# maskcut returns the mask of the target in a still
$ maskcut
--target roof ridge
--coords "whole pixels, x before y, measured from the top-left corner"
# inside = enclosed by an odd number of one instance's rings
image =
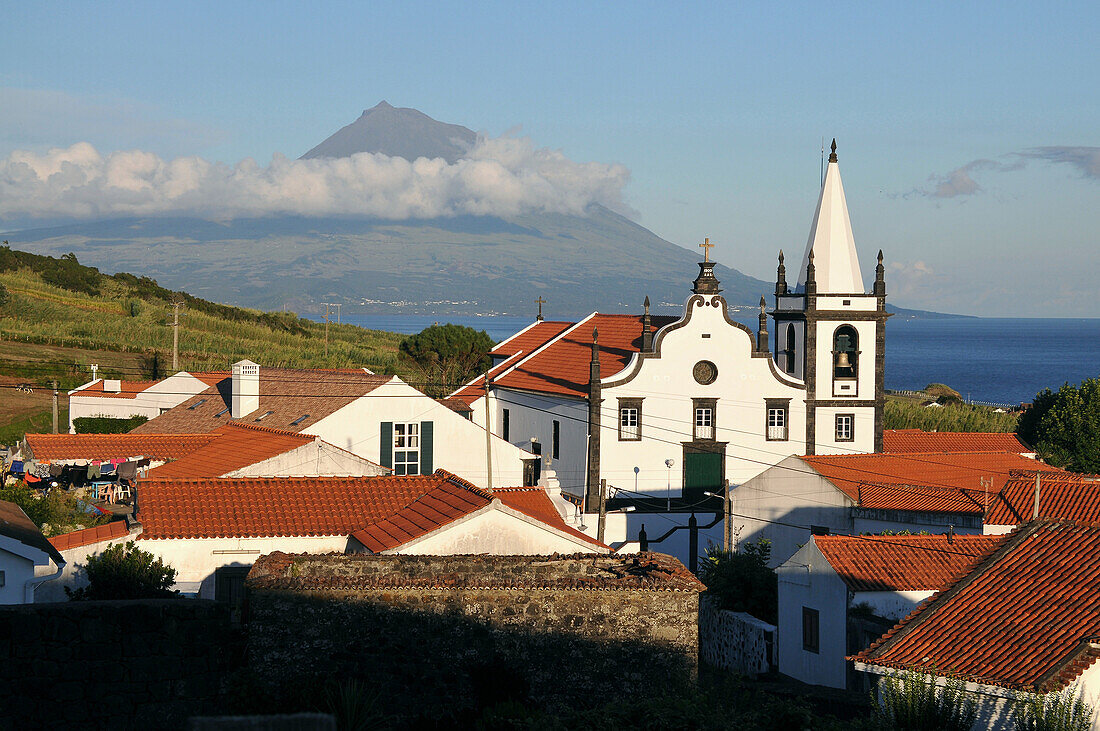
[[[1013,455],[1018,457],[1023,456],[1018,452],[1003,450],[960,450],[958,451],[934,451],[912,452],[875,452],[851,454],[811,455],[798,455],[801,459],[828,460],[838,459],[842,460],[874,457],[894,459],[905,459],[922,456],[965,455]]]
[[[491,500],[493,497],[492,493],[483,489],[464,479],[442,468],[437,468],[432,476],[439,476],[457,486],[470,491],[476,494],[487,498]]]
[[[247,429],[275,435],[287,436],[304,438],[310,440],[317,438],[316,436],[257,424],[243,423],[239,421],[229,421],[220,428],[229,427]]]

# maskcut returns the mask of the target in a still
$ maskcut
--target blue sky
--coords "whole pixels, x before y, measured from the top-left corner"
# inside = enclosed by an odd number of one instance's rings
[[[631,172],[622,195],[642,225],[685,247],[711,236],[717,260],[763,279],[772,278],[776,249],[802,253],[817,194],[821,138],[837,137],[846,193],[866,276],[880,247],[889,263],[888,284],[896,304],[987,315],[1034,316],[1100,316],[1100,299],[1092,295],[1100,254],[1100,96],[1095,89],[1100,60],[1100,11],[1096,3],[1045,5],[1002,3],[751,4],[555,3],[192,3],[21,3],[7,5],[0,67],[0,156],[89,142],[102,154],[139,148],[166,159],[192,155],[233,165],[249,156],[266,165],[277,152],[293,159],[382,99],[494,136],[518,133],[575,161],[617,163]]]

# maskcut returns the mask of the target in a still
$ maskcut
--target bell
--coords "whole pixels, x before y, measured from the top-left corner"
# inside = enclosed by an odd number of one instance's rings
[[[848,355],[847,351],[843,351],[838,354],[836,365],[837,368],[850,368],[851,366]]]

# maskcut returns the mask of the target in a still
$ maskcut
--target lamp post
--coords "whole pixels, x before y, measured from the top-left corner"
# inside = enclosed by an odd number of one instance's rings
[[[675,464],[675,460],[671,458],[665,460],[665,464],[668,469],[667,473],[666,492],[666,507],[667,511],[671,512],[671,469]]]

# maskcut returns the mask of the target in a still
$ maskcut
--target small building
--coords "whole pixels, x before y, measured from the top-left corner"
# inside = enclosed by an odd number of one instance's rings
[[[224,379],[229,374],[225,372],[200,372],[192,373],[181,371],[160,381],[130,381],[115,379],[96,379],[68,392],[69,420],[69,433],[76,434],[75,420],[84,417],[101,417],[124,419],[141,416],[151,419]]]
[[[261,426],[288,432],[313,435],[335,447],[392,470],[395,475],[430,475],[439,466],[483,488],[504,485],[535,485],[545,472],[537,455],[496,437],[486,438],[485,429],[393,376],[378,376],[364,369],[329,370],[266,368],[245,359],[233,365],[232,374],[134,430],[134,434],[211,433],[228,423]]]
[[[928,673],[943,681],[946,673],[962,682],[980,711],[975,729],[1007,730],[1013,728],[1013,703],[1032,694],[1077,693],[1100,713],[1100,650],[1095,638],[1100,637],[1100,563],[1100,523],[1037,520],[1017,528],[967,574],[938,593],[865,650],[851,656],[856,670],[876,677],[908,670]],[[1094,715],[1092,729],[1100,728],[1100,718]]]
[[[741,542],[766,538],[772,541],[772,564],[781,565],[814,535],[880,533],[886,530],[940,533],[983,534],[984,516],[1006,483],[1019,474],[1040,472],[1063,476],[1066,472],[1013,452],[910,453],[798,456],[786,459],[733,490],[735,532]]]
[[[0,501],[0,604],[17,604],[32,603],[36,601],[36,589],[43,583],[59,577],[67,562],[18,505],[7,501]]]
[[[378,710],[413,726],[418,712],[438,717],[443,711],[455,712],[518,696],[548,709],[615,696],[643,696],[656,687],[688,687],[697,669],[699,594],[705,588],[678,560],[662,554],[497,556],[493,555],[291,555],[276,553],[259,558],[246,580],[249,597],[249,663],[259,678],[277,688],[291,687],[316,674],[364,679],[378,695]]]
[[[778,625],[779,671],[802,682],[838,688],[861,689],[862,677],[849,671],[846,657],[866,647],[928,597],[969,570],[998,544],[1000,537],[975,535],[895,535],[887,536],[812,536],[808,543],[778,568]]]

